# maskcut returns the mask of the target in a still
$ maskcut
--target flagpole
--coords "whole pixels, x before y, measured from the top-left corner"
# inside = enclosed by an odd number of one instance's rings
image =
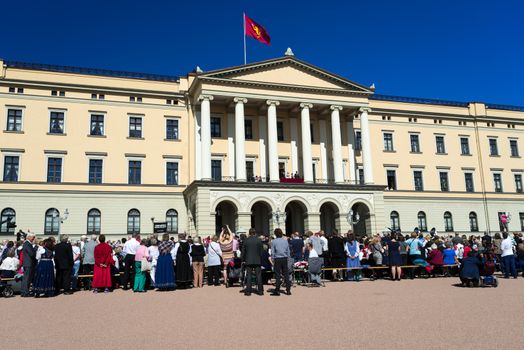
[[[246,47],[246,28],[245,13],[243,13],[243,31],[244,49],[244,64],[245,66],[247,62]]]

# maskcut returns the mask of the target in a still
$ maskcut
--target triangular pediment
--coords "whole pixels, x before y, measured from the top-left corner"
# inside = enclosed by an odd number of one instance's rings
[[[250,83],[280,86],[294,86],[306,88],[347,91],[362,93],[373,93],[370,89],[341,77],[299,60],[293,57],[285,57],[277,59],[224,69],[199,74],[199,77]]]

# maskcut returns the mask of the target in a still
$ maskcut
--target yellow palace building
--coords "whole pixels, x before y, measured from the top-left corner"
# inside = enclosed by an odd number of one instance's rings
[[[414,229],[456,232],[498,231],[502,228],[501,215],[509,216],[508,231],[524,230],[523,164],[520,147],[524,138],[524,107],[379,95],[369,88],[300,60],[289,49],[283,57],[240,66],[204,72],[200,69],[181,77],[4,61],[0,59],[0,144],[2,181],[0,185],[1,237],[12,236],[17,229],[30,229],[38,234],[105,234],[115,238],[134,232],[153,233],[153,223],[167,222],[167,232],[210,235],[226,223],[237,232],[253,227],[263,234],[278,226],[293,231],[325,229],[371,234],[389,227],[408,232]],[[6,223],[9,218],[19,226],[15,229]]]

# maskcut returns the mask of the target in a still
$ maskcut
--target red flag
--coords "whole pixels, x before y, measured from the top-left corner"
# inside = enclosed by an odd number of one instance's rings
[[[264,27],[261,26],[257,23],[244,14],[245,20],[245,35],[253,38],[264,44],[270,45],[270,37]]]

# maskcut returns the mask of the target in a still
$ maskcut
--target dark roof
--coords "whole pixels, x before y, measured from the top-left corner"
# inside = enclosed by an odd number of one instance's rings
[[[516,106],[499,104],[485,103],[486,107],[490,109],[508,110],[513,111],[524,111],[524,106]]]
[[[76,67],[33,63],[14,61],[4,61],[8,68],[14,68],[60,72],[73,73],[89,75],[93,75],[126,78],[148,80],[160,81],[175,82],[179,80],[179,77],[175,76],[143,73],[109,70],[105,69]]]
[[[375,100],[379,100],[401,102],[410,103],[427,104],[440,105],[460,107],[468,107],[469,103],[467,102],[452,101],[435,99],[419,98],[409,97],[395,96],[375,94],[369,97],[370,99]]]

